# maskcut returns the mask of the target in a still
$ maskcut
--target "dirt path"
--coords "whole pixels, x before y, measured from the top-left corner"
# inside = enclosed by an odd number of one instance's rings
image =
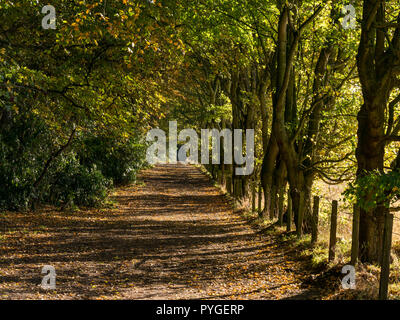
[[[179,165],[164,165],[142,172],[142,185],[126,187],[118,190],[114,196],[115,208],[67,213],[48,209],[33,214],[11,213],[0,215],[0,298],[5,299],[235,299],[274,299],[303,297],[308,290],[302,283],[305,275],[297,262],[289,258],[272,237],[258,234],[239,216],[233,213],[228,201],[196,167]],[[42,276],[40,272],[44,265],[54,265],[57,275],[56,290],[46,291],[40,288]]]

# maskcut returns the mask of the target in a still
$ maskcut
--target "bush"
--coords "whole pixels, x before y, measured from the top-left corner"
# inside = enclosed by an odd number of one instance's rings
[[[83,165],[89,167],[95,166],[102,172],[105,177],[113,180],[116,185],[135,182],[137,173],[145,164],[146,154],[146,146],[140,143],[138,138],[131,138],[122,144],[117,137],[93,136],[88,135],[82,139],[82,143],[83,147],[81,148],[78,156]]]
[[[46,198],[47,202],[54,203],[59,205],[63,203],[65,204],[83,206],[99,206],[107,197],[107,191],[112,185],[112,181],[104,177],[100,170],[99,170],[94,167],[90,168],[81,165],[73,153],[62,159],[58,169],[53,172],[53,180],[50,184],[50,188]]]
[[[49,131],[42,120],[29,114],[14,115],[13,121],[10,121],[8,125],[0,131],[0,209],[16,210],[27,209],[32,196],[33,188],[32,186],[43,166],[45,159],[48,155],[51,147]]]
[[[97,136],[93,134],[78,135],[72,145],[52,161],[44,177],[34,189],[34,185],[54,151],[59,149],[66,139],[60,139],[60,128],[52,129],[43,119],[27,110],[21,110],[11,114],[6,125],[0,123],[0,210],[26,210],[35,205],[42,203],[47,203],[59,205],[97,206],[106,199],[108,189],[115,184],[130,183],[135,181],[137,172],[145,163],[145,145],[141,144],[138,138],[126,139],[125,143],[120,143],[121,138],[118,134],[114,136]],[[0,119],[3,111],[0,108]]]
[[[93,166],[87,167],[80,164],[73,152],[62,154],[54,160],[44,178],[35,190],[33,186],[43,169],[44,165],[54,150],[59,146],[54,146],[56,133],[50,130],[43,120],[29,112],[21,112],[13,115],[7,126],[0,131],[0,209],[7,210],[27,210],[33,204],[44,203],[59,204],[72,202],[77,205],[94,206],[99,204],[107,197],[107,190],[112,184],[110,180],[105,178],[100,171]]]

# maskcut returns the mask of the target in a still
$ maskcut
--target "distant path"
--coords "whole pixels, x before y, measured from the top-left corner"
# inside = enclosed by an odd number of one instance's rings
[[[272,237],[258,234],[244,220],[234,213],[228,201],[200,170],[192,166],[176,165],[163,165],[142,172],[141,179],[144,183],[119,189],[113,198],[116,202],[115,208],[64,213],[49,209],[33,214],[8,214],[0,217],[0,232],[7,231],[0,242],[0,299],[213,299],[259,299],[302,298],[307,289],[301,284],[304,276],[298,263],[286,255],[283,248],[279,247]],[[57,290],[45,291],[38,286],[41,282],[41,267],[47,264],[53,265],[57,273]]]

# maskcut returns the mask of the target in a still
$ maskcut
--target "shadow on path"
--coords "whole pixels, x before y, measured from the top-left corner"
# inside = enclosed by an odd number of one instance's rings
[[[118,189],[112,199],[117,203],[116,208],[99,210],[87,210],[71,213],[55,211],[49,208],[37,213],[10,213],[0,218],[0,230],[6,230],[0,249],[0,298],[7,299],[206,299],[210,298],[227,299],[274,299],[296,297],[301,298],[306,289],[302,286],[302,273],[296,271],[296,262],[285,259],[283,251],[267,236],[258,234],[242,219],[233,213],[228,201],[196,167],[180,165],[162,165],[142,172],[140,179],[145,184],[137,186],[130,186]],[[57,274],[57,290],[48,292],[41,289],[41,268],[47,264],[55,266]]]

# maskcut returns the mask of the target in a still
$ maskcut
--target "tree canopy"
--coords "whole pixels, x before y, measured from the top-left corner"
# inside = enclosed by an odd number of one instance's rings
[[[358,1],[349,7],[347,1],[291,0],[198,0],[192,1],[152,0],[52,0],[51,5],[56,9],[56,28],[47,30],[42,27],[44,1],[28,0],[1,0],[0,5],[0,157],[0,207],[15,209],[34,207],[38,203],[75,203],[92,204],[103,199],[111,184],[135,180],[135,172],[144,165],[145,137],[147,131],[154,127],[168,128],[168,120],[177,120],[180,128],[191,127],[199,132],[203,129],[254,129],[256,134],[256,169],[251,176],[236,176],[234,168],[238,165],[211,165],[207,168],[228,187],[238,202],[248,197],[251,184],[261,180],[265,200],[262,218],[276,216],[287,187],[291,195],[296,228],[309,233],[312,223],[311,200],[316,180],[332,184],[348,184],[347,199],[361,206],[360,237],[360,259],[370,262],[379,261],[383,232],[383,219],[391,203],[398,199],[400,104],[400,5],[394,1],[368,0]],[[86,198],[70,192],[67,197],[62,196],[62,185],[71,187],[77,184],[97,187],[83,187]],[[304,220],[299,226],[297,217],[304,214]]]

